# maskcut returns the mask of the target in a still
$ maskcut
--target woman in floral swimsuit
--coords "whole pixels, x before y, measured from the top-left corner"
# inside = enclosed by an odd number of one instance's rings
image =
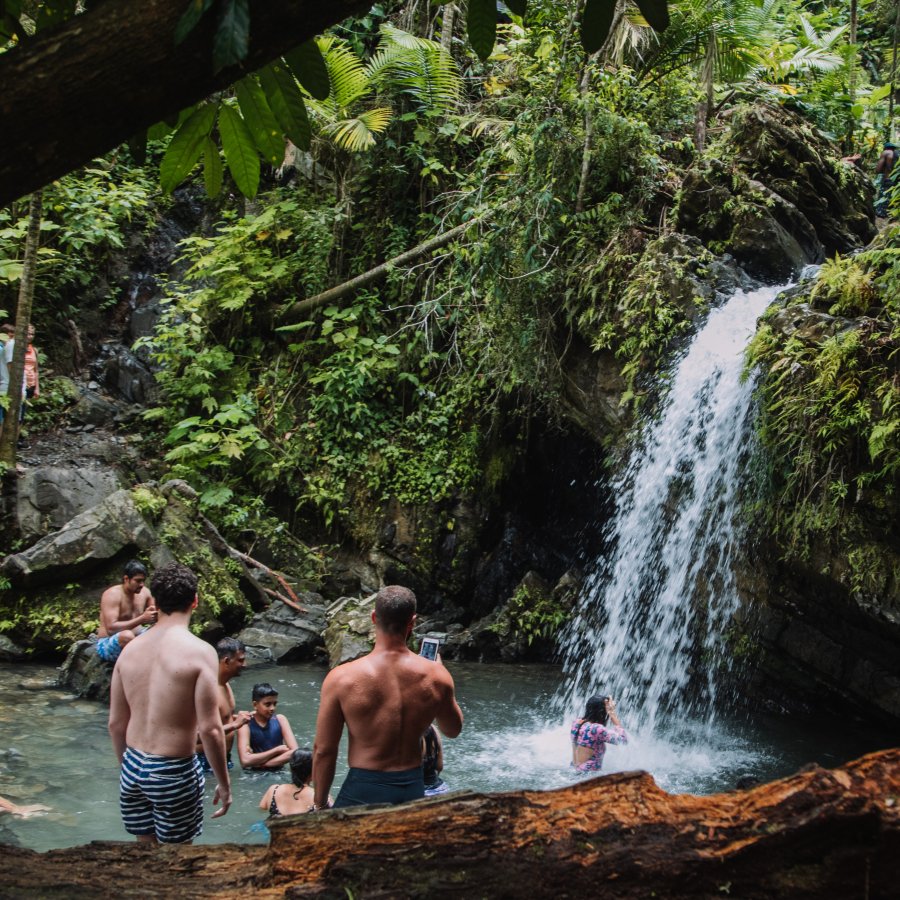
[[[626,744],[628,737],[617,716],[615,702],[612,698],[595,695],[588,699],[585,713],[583,717],[575,719],[571,728],[573,758],[572,763],[578,773],[600,772],[602,766],[607,744]]]

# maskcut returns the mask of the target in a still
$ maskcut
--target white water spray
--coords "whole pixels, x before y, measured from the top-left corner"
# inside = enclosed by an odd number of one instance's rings
[[[737,292],[711,315],[672,369],[670,388],[660,411],[612,489],[619,508],[608,527],[609,556],[600,560],[582,595],[578,611],[563,640],[566,683],[560,699],[567,713],[580,712],[588,695],[601,691],[616,697],[623,724],[647,746],[654,742],[669,710],[683,726],[711,725],[716,711],[717,675],[730,665],[724,654],[724,634],[738,606],[732,563],[742,541],[737,506],[752,443],[750,421],[753,380],[741,381],[744,353],[759,317],[784,286]]]

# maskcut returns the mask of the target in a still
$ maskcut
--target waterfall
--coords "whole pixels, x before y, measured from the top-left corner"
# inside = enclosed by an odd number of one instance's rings
[[[556,701],[570,713],[583,710],[585,697],[601,692],[615,697],[622,722],[631,733],[648,737],[667,725],[668,714],[711,726],[718,701],[717,680],[730,664],[725,651],[725,633],[739,604],[732,564],[741,547],[742,535],[738,506],[753,442],[750,425],[753,379],[741,380],[744,352],[761,314],[784,286],[738,292],[712,313],[671,369],[668,389],[655,418],[644,426],[642,439],[612,486],[617,509],[606,530],[608,553],[595,564],[562,642],[566,683]]]

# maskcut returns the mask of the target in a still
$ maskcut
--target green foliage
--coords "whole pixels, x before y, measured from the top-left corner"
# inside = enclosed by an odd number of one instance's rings
[[[105,269],[110,254],[124,248],[129,229],[145,227],[155,194],[151,175],[114,155],[108,159],[95,162],[92,166],[69,175],[44,190],[44,216],[41,226],[41,245],[38,251],[37,281],[40,287],[35,309],[39,314],[67,317],[73,314],[74,296],[96,280],[96,273]],[[15,309],[14,295],[21,275],[28,216],[27,205],[16,205],[0,211],[0,304]]]
[[[41,378],[40,395],[28,400],[28,413],[25,423],[30,431],[42,432],[58,427],[67,410],[79,399],[79,394],[75,385],[69,378],[48,376]]]
[[[0,604],[0,633],[12,634],[23,643],[38,643],[56,652],[64,653],[74,641],[82,640],[95,630],[98,623],[96,602],[89,602],[81,593],[77,584],[68,584],[62,593],[37,596],[6,596]]]
[[[537,640],[548,641],[553,639],[568,617],[567,609],[557,601],[525,586],[520,586],[510,600],[504,612],[503,619],[490,628],[503,634],[509,629],[513,638],[517,640],[524,640],[529,647]]]
[[[794,553],[810,559],[818,546],[833,547],[847,557],[849,582],[855,587],[876,585],[883,576],[887,558],[877,564],[871,557],[849,549],[866,543],[864,529],[886,527],[896,514],[900,473],[900,392],[896,374],[900,334],[898,301],[900,286],[900,241],[895,230],[880,248],[866,251],[850,259],[836,259],[822,269],[822,277],[808,293],[789,302],[788,310],[805,300],[824,310],[807,326],[786,333],[773,325],[780,319],[777,307],[768,314],[749,350],[750,364],[763,367],[761,437],[771,456],[770,500],[765,510],[766,522]],[[829,319],[832,314],[850,318]]]
[[[132,489],[131,493],[132,499],[136,509],[143,515],[153,521],[158,521],[167,505],[167,499],[159,493],[147,487],[140,485]]]

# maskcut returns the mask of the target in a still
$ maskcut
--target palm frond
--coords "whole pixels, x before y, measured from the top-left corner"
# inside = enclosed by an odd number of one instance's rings
[[[340,108],[345,108],[371,92],[371,85],[364,65],[347,43],[332,35],[317,39],[328,69],[331,87],[330,99]]]
[[[362,152],[372,147],[376,140],[375,135],[384,131],[389,123],[392,112],[389,107],[380,107],[368,110],[353,118],[331,123],[324,128],[325,132],[331,135],[336,145],[351,152]]]

